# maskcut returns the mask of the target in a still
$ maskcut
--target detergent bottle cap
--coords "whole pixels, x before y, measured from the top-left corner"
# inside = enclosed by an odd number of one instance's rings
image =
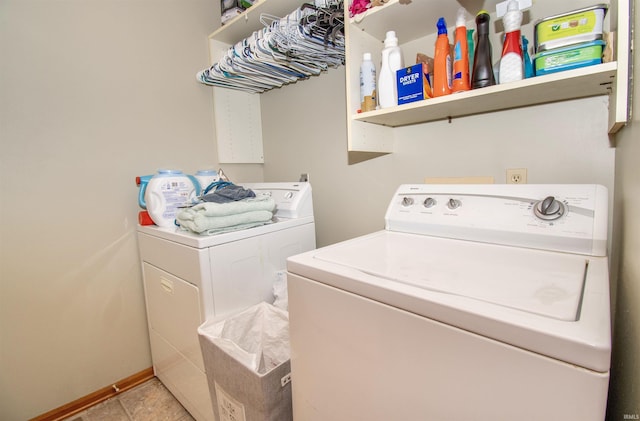
[[[447,35],[447,31],[446,22],[444,18],[445,17],[440,17],[437,23],[438,35],[445,34],[443,35]]]
[[[477,32],[478,36],[487,35],[489,34],[489,25],[490,17],[489,13],[485,10],[480,10],[477,15],[475,20],[477,27]]]
[[[394,47],[398,45],[398,39],[396,35],[395,31],[389,31],[387,32],[386,33],[386,37],[384,43],[386,48],[387,47]]]
[[[181,170],[169,169],[159,169],[157,173],[158,176],[164,177],[179,176],[184,174]]]
[[[466,10],[462,7],[458,9],[456,23],[456,27],[466,27]]]
[[[194,175],[199,176],[213,176],[217,175],[217,170],[205,169],[203,170],[197,170],[196,174]]]

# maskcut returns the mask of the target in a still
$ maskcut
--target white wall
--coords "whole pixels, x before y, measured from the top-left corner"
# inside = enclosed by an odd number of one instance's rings
[[[135,235],[138,207],[134,176],[152,173],[159,168],[178,168],[188,171],[217,166],[210,89],[195,82],[195,73],[206,66],[208,59],[207,35],[212,31],[220,11],[213,0],[95,1],[73,0],[1,0],[0,5],[0,301],[0,420],[26,420],[79,398],[151,366],[142,286]]]

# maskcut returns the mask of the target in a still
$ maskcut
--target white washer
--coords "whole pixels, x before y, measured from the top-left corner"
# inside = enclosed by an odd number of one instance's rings
[[[607,189],[594,185],[403,185],[397,190],[387,210],[385,230],[288,258],[288,275],[293,403],[294,419],[306,421],[531,420],[603,420],[606,406],[611,352],[607,247]]]
[[[284,276],[287,257],[315,248],[315,231],[311,187],[308,183],[252,183],[242,185],[257,192],[271,194],[277,205],[276,216],[277,222],[249,229],[210,236],[201,236],[174,228],[163,228],[155,226],[138,226],[138,240],[142,263],[146,304],[153,364],[155,374],[197,421],[215,421],[197,332],[197,327],[206,320],[220,319],[263,301],[273,302],[273,284],[278,276]]]

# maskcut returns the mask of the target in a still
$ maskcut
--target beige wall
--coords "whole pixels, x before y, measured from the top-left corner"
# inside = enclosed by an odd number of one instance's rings
[[[0,9],[0,289],[0,420],[25,420],[69,402],[151,366],[142,287],[135,235],[138,207],[134,176],[152,173],[163,166],[188,171],[218,165],[214,146],[211,90],[195,82],[195,73],[208,63],[207,37],[217,19],[214,0],[99,0],[1,0]]]
[[[504,183],[506,168],[528,168],[528,183],[597,183],[605,185],[613,195],[615,149],[609,146],[607,131],[607,98],[599,97],[455,119],[450,123],[443,121],[401,128],[396,145],[395,153],[351,166],[347,165],[344,87],[342,68],[303,82],[263,94],[262,101],[265,154],[265,180],[292,180],[302,172],[309,172],[313,189],[319,245],[325,245],[382,228],[385,209],[392,194],[400,183],[420,183],[427,177],[492,176],[496,183]]]
[[[631,122],[617,137],[616,170],[616,212],[615,229],[617,236],[616,246],[621,250],[620,255],[619,277],[617,283],[616,306],[613,347],[612,376],[610,394],[609,420],[623,420],[626,414],[631,419],[637,419],[640,415],[640,366],[637,359],[640,354],[640,178],[640,113],[638,107],[640,71],[640,53],[634,52],[635,64],[634,75],[635,85],[633,94],[635,113]],[[634,40],[636,46],[640,45],[640,35],[636,28]],[[640,9],[635,7],[635,23],[640,21]]]

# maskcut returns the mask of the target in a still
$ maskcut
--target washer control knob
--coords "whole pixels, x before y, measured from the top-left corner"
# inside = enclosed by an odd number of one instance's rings
[[[461,206],[461,202],[458,200],[452,198],[448,200],[447,207],[452,210],[455,209],[456,209]]]
[[[290,191],[288,192],[286,192],[284,196],[286,200],[287,199],[292,199],[294,195],[294,193]]]
[[[407,207],[413,205],[414,201],[414,199],[410,197],[407,196],[403,198],[402,202],[402,206]]]
[[[539,218],[543,220],[554,220],[558,219],[563,216],[566,210],[565,205],[553,196],[549,196],[542,200],[537,202],[534,207],[534,214]]]
[[[431,208],[435,206],[437,202],[436,201],[434,198],[430,197],[429,197],[424,200],[423,204],[425,208]]]

